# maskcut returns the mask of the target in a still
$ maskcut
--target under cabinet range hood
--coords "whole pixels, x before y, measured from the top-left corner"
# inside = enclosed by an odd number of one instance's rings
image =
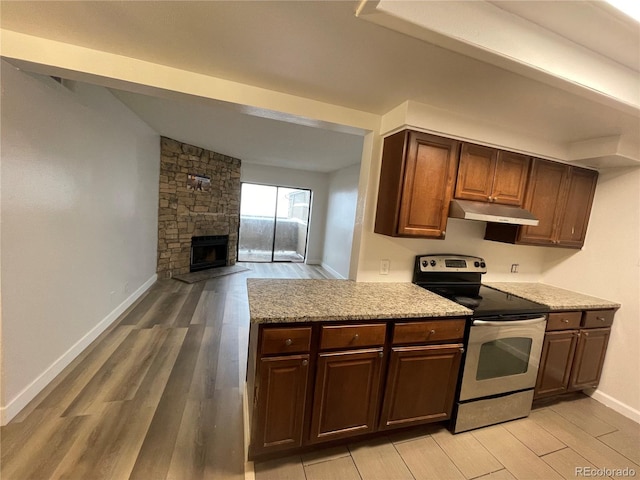
[[[489,222],[519,225],[537,226],[539,222],[537,218],[530,212],[524,209],[518,207],[465,200],[452,200],[450,204],[449,217],[456,218]]]

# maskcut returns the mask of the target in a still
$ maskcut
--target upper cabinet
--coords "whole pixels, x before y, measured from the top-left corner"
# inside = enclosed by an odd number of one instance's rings
[[[392,236],[444,239],[451,198],[475,201],[522,207],[531,212],[540,220],[538,226],[522,226],[499,223],[487,223],[485,239],[518,244],[574,248],[581,248],[584,244],[598,173],[592,170],[541,159],[419,132],[404,130],[388,137],[384,141],[375,226],[376,233]]]
[[[530,159],[526,156],[482,146],[464,143],[461,148],[455,194],[455,198],[469,200],[519,206],[523,203]]]
[[[458,157],[459,141],[413,131],[403,131],[386,138],[384,143],[375,227],[374,232],[392,236],[444,238],[449,205],[453,193]]]
[[[598,173],[594,171],[545,160],[534,158],[523,207],[532,212],[539,220],[539,225],[522,227],[498,224],[487,224],[485,239],[521,244],[555,246],[571,248],[581,248],[584,244]]]

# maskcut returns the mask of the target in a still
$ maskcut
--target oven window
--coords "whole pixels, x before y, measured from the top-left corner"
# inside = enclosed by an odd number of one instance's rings
[[[490,341],[482,344],[480,350],[476,380],[483,380],[526,373],[528,369],[530,353],[532,346],[532,339],[523,337],[511,337]]]

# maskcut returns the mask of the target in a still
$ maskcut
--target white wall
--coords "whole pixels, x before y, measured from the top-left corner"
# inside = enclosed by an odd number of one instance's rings
[[[617,302],[622,305],[615,317],[601,381],[594,397],[613,407],[640,422],[640,310],[640,169],[613,169],[600,173],[584,250],[572,254],[566,251],[549,249],[545,258],[545,269],[542,280],[546,283]]]
[[[307,189],[312,190],[312,200],[308,239],[306,264],[321,264],[323,256],[329,178],[327,173],[314,172],[253,164],[243,162],[241,168],[241,182]]]
[[[358,192],[358,185],[360,173],[360,163],[329,173],[328,198],[327,217],[324,241],[324,253],[322,261],[322,266],[338,277],[348,278],[349,274]]]
[[[122,311],[154,281],[156,262],[159,156],[159,137],[103,88],[79,84],[73,93],[47,77],[35,78],[2,61],[1,160],[2,228],[1,235],[2,315],[3,421],[10,419]]]

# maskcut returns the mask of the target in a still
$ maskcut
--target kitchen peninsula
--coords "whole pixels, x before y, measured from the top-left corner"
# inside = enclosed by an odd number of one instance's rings
[[[462,354],[466,318],[472,314],[471,310],[410,283],[360,283],[342,280],[307,280],[247,279],[251,321],[247,373],[247,388],[251,433],[250,458],[258,456],[395,428],[449,419],[451,414]]]
[[[249,451],[250,459],[381,431],[446,420],[451,417],[464,349],[465,323],[474,311],[410,283],[363,283],[341,280],[247,279],[251,323],[247,371],[247,398],[251,437]],[[493,288],[547,305],[550,311],[536,393],[537,398],[594,386],[599,379],[613,316],[619,304],[538,283],[501,283],[488,283]],[[561,340],[570,337],[568,345]]]

